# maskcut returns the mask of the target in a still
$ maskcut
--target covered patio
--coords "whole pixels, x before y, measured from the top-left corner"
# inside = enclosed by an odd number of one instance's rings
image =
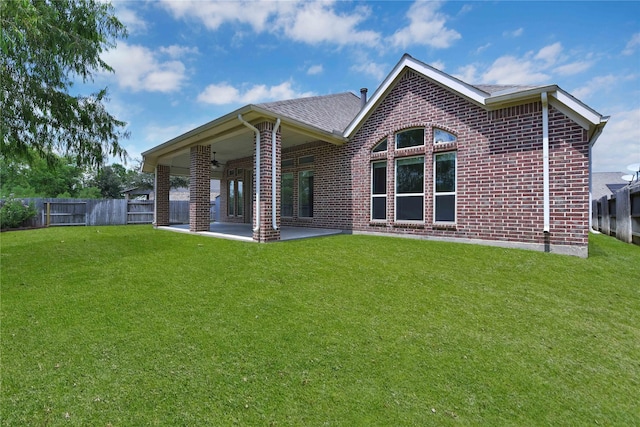
[[[208,231],[200,231],[194,233],[199,235],[234,240],[252,242],[256,241],[253,237],[253,232],[251,224],[241,223],[232,223],[216,222],[210,224]],[[280,241],[301,239],[341,234],[345,231],[336,229],[284,226],[280,228]],[[189,228],[189,224],[178,224],[174,225],[156,227],[160,229],[177,232],[193,233]]]
[[[190,232],[216,235],[222,237],[266,242],[332,234],[342,231],[313,228],[326,223],[313,218],[313,167],[313,155],[298,155],[310,161],[305,164],[304,186],[295,189],[306,194],[299,211],[282,213],[282,153],[293,150],[314,149],[316,144],[327,150],[345,145],[347,141],[342,132],[360,110],[364,100],[349,92],[338,94],[246,106],[192,130],[143,153],[143,171],[155,174],[154,225],[159,228],[179,229],[169,225],[169,200],[170,176],[190,176]],[[209,225],[210,179],[219,179],[221,183],[220,211],[224,222]],[[289,223],[287,227],[282,224],[282,215]],[[298,222],[305,227],[293,227]],[[291,202],[286,207],[292,209]],[[296,215],[302,217],[299,222]]]

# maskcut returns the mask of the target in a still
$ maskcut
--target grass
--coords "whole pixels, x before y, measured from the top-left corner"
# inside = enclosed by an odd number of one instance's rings
[[[263,245],[158,231],[146,226],[55,228],[1,234],[1,379],[0,416],[2,425],[280,425],[639,425],[640,413],[640,248],[603,236],[592,236],[589,259],[488,247],[369,236],[339,236]]]

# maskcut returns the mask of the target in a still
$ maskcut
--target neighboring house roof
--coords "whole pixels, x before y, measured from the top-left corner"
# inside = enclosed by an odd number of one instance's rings
[[[556,85],[538,86],[513,86],[481,85],[473,86],[413,58],[409,55],[405,54],[358,114],[350,124],[345,131],[344,136],[348,138],[354,134],[384,99],[407,69],[412,70],[435,83],[448,89],[476,104],[490,110],[502,108],[515,102],[521,103],[530,100],[540,100],[542,93],[547,93],[551,105],[569,117],[589,132],[589,140],[594,143],[608,119],[564,91]]]
[[[622,187],[626,186],[629,183],[621,178],[625,174],[621,172],[594,172],[592,175],[592,200],[597,200],[605,196],[609,197]]]
[[[341,135],[349,124],[361,109],[361,98],[350,92],[336,94],[295,99],[259,104],[257,106],[286,117],[291,118],[329,132],[339,132]]]
[[[130,188],[123,190],[124,195],[125,194],[136,195],[148,195],[154,192],[154,190],[152,189],[141,189],[137,187],[132,187],[134,188]]]

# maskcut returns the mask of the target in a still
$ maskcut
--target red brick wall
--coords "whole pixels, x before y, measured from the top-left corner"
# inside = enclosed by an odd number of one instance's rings
[[[260,186],[260,200],[258,204],[260,211],[260,222],[259,229],[254,232],[254,239],[263,242],[278,240],[280,239],[279,220],[276,224],[276,229],[273,228],[272,219],[273,206],[272,199],[272,180],[276,179],[276,215],[279,215],[280,209],[280,152],[279,148],[280,144],[280,131],[276,132],[276,175],[272,177],[272,133],[275,123],[265,122],[261,122],[256,127],[260,133],[261,146],[260,147],[260,163],[261,167]],[[257,215],[254,215],[253,219],[255,231]],[[254,207],[254,212],[256,211],[258,207]]]
[[[190,215],[189,219],[190,225],[190,231],[209,231],[210,189],[210,171],[211,149],[211,145],[192,147],[190,153]]]
[[[490,112],[408,71],[349,143],[355,151],[353,158],[353,178],[354,230],[377,231],[423,235],[546,244],[543,232],[542,107],[540,101]],[[587,245],[588,231],[588,144],[586,131],[550,106],[549,116],[551,229],[548,237],[551,245]],[[393,223],[393,196],[394,160],[397,156],[393,146],[394,132],[413,126],[425,126],[425,146],[410,150],[412,154],[423,154],[425,158],[425,225],[408,227]],[[445,129],[458,137],[457,144],[445,146],[443,150],[457,149],[457,219],[455,227],[439,227],[433,224],[433,127]],[[382,227],[369,223],[370,200],[370,149],[386,135],[389,139],[389,149],[385,156],[388,160],[388,221]]]
[[[490,112],[409,71],[403,77],[347,144],[339,146],[320,141],[283,149],[281,156],[282,160],[294,159],[294,166],[283,168],[282,172],[294,172],[294,212],[292,218],[282,217],[282,225],[306,226],[448,238],[462,238],[544,245],[572,245],[586,248],[588,236],[588,144],[586,131],[554,108],[549,107],[550,176],[550,232],[546,241],[543,231],[542,122],[542,104],[538,101]],[[394,223],[394,184],[395,158],[422,154],[425,159],[425,200],[424,225]],[[434,152],[457,150],[457,217],[455,225],[437,225],[433,223],[433,164]],[[371,160],[387,159],[387,221],[381,224],[370,222]],[[308,169],[314,170],[314,218],[298,218],[298,172]],[[412,127],[425,127],[425,145],[397,152],[394,148],[394,133]],[[433,127],[442,129],[457,136],[457,143],[433,146]],[[384,137],[388,137],[388,152],[371,154],[371,149]],[[222,220],[234,220],[226,217],[226,184],[222,181]],[[312,165],[298,165],[298,158],[311,155],[315,157]],[[228,163],[227,167],[246,167],[251,158]]]
[[[155,211],[154,226],[168,226],[170,223],[170,204],[169,200],[170,184],[170,167],[165,165],[156,165],[155,200]]]

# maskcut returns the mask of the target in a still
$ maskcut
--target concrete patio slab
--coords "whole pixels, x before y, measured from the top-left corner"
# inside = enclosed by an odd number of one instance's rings
[[[226,223],[216,222],[210,224],[210,231],[194,232],[189,232],[189,224],[180,224],[158,227],[158,229],[195,234],[211,237],[221,238],[241,241],[254,242],[252,228],[251,224]],[[298,227],[283,226],[281,229],[281,237],[280,241],[284,241],[324,236],[340,234],[344,233],[344,230],[333,229]]]

